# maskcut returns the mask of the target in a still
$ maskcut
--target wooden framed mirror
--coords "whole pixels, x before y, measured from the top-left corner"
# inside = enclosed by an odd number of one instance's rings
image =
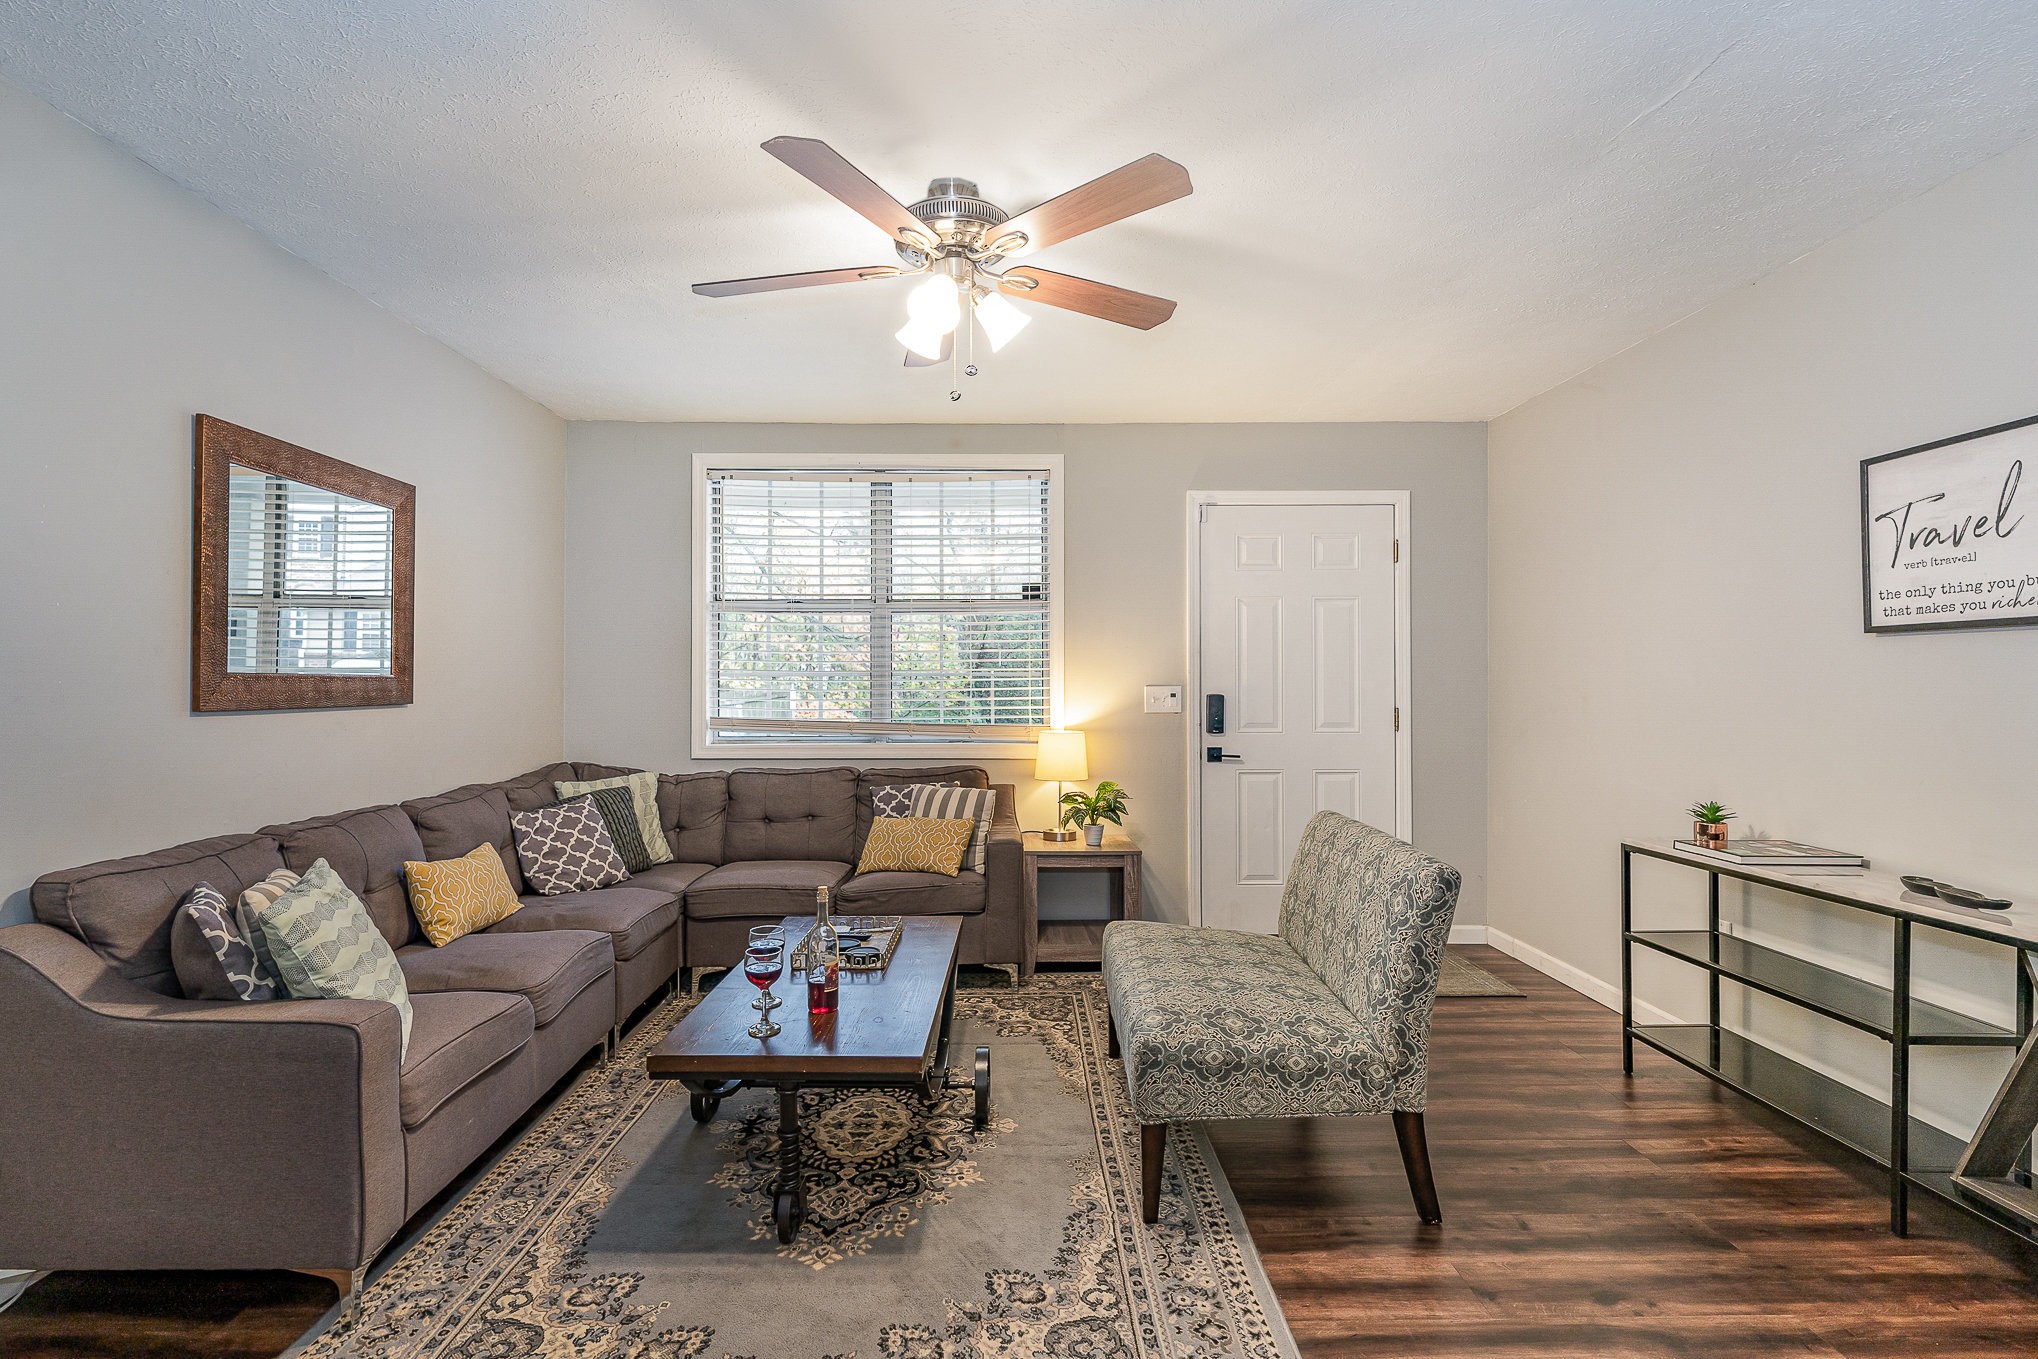
[[[414,486],[201,413],[196,430],[192,707],[197,713],[402,705],[412,701]]]

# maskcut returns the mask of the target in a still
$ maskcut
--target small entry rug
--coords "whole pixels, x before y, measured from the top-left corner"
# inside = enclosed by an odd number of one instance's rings
[[[778,1146],[776,1095],[748,1089],[726,1099],[712,1124],[694,1124],[683,1086],[647,1080],[642,1059],[693,1003],[682,996],[643,1021],[616,1061],[583,1077],[444,1215],[362,1292],[357,1306],[302,1351],[310,1359],[519,1359],[1214,1359],[1294,1359],[1297,1354],[1216,1158],[1198,1129],[1183,1126],[1169,1144],[1160,1223],[1139,1222],[1139,1139],[1119,1064],[1107,1058],[1102,981],[1095,974],[1038,976],[1021,987],[964,986],[951,1058],[962,1075],[977,1043],[992,1047],[992,1125],[973,1133],[969,1089],[949,1089],[930,1105],[905,1090],[809,1091],[803,1111],[810,1218],[788,1247],[775,1241],[769,1206]]]
[[[1494,997],[1523,997],[1524,993],[1503,980],[1446,948],[1438,991],[1439,998]]]

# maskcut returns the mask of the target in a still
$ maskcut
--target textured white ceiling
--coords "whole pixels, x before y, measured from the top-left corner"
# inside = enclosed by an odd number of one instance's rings
[[[1820,0],[1788,4],[1686,0],[1350,0],[1309,4],[1228,0],[758,3],[753,0],[9,0],[0,7],[0,71],[569,418],[839,421],[1146,421],[1484,419],[1500,413],[1844,230],[2038,131],[2038,7],[2027,0]],[[887,261],[886,239],[757,148],[776,133],[820,136],[907,202],[935,175],[962,174],[1012,212],[1153,150],[1189,167],[1194,196],[1039,254],[1040,265],[1179,299],[1176,318],[1148,334],[1037,306],[1033,325],[950,405],[947,369],[902,370],[893,340],[908,283],[875,283],[726,300],[692,296],[692,281]]]

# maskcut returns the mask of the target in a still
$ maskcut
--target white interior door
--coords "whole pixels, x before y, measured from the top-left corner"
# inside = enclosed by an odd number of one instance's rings
[[[1331,809],[1393,833],[1402,834],[1397,701],[1396,506],[1385,504],[1206,504],[1199,507],[1195,636],[1200,690],[1192,716],[1199,731],[1199,880],[1204,924],[1232,929],[1273,933],[1285,876],[1305,823],[1319,810]],[[1222,702],[1221,722],[1213,719],[1212,699]]]

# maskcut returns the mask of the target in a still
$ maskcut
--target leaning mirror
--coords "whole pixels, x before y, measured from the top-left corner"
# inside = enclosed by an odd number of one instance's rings
[[[204,712],[329,708],[402,704],[411,702],[412,570],[415,492],[413,486],[203,414],[198,416],[193,651],[193,710]]]

